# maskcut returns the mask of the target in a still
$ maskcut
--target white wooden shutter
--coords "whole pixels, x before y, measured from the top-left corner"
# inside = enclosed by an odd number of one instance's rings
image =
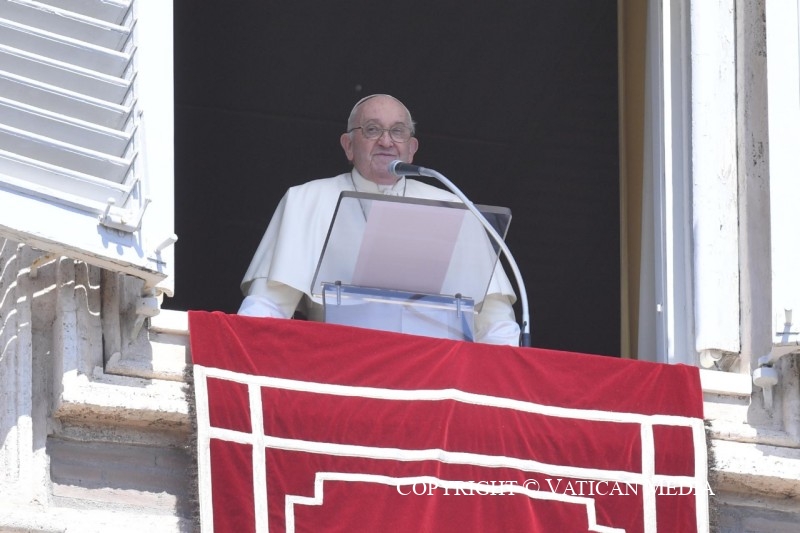
[[[78,258],[110,269],[135,275],[171,294],[173,218],[172,0],[0,0],[0,235],[42,249]]]
[[[768,94],[769,116],[770,204],[771,215],[772,255],[773,345],[794,349],[800,342],[800,248],[797,241],[800,236],[800,137],[800,1],[784,0],[766,3],[767,25]]]

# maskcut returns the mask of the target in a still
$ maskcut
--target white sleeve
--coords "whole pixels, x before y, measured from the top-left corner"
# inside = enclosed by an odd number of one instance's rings
[[[486,296],[480,312],[475,316],[475,342],[490,344],[519,346],[520,328],[516,321],[512,305],[508,297],[502,294],[493,293]]]
[[[304,293],[281,283],[268,281],[264,278],[255,278],[248,288],[248,292],[238,310],[238,315],[279,318],[291,318]]]

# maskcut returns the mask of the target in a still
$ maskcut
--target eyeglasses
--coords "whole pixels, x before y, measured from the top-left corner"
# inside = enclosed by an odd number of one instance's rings
[[[399,124],[395,125],[390,128],[383,128],[376,124],[365,124],[367,125],[352,128],[346,133],[350,133],[359,128],[365,138],[372,140],[380,138],[384,132],[388,132],[392,140],[396,142],[406,142],[413,136],[413,130],[404,124]]]

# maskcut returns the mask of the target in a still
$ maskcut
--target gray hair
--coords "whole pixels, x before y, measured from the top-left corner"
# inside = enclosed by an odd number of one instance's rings
[[[355,104],[350,113],[347,123],[347,132],[357,126],[355,122],[356,117],[359,107],[365,102],[376,97],[387,97],[393,99],[405,109],[409,125],[412,131],[412,136],[415,131],[415,124],[407,107],[397,98],[387,94],[372,94],[361,99]]]

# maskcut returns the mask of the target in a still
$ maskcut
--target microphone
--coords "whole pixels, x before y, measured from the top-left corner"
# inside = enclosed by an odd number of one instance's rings
[[[407,176],[428,176],[424,172],[428,170],[423,167],[403,162],[399,160],[393,160],[389,166],[389,172],[398,177]]]
[[[530,347],[531,343],[529,309],[526,289],[522,277],[521,273],[515,260],[504,240],[478,209],[474,205],[459,188],[443,175],[434,170],[400,161],[395,159],[389,165],[388,169],[390,173],[398,177],[407,176],[419,176],[432,177],[446,186],[448,190],[457,196],[476,217],[505,255],[512,270],[519,290],[522,313],[520,340],[520,347]]]

